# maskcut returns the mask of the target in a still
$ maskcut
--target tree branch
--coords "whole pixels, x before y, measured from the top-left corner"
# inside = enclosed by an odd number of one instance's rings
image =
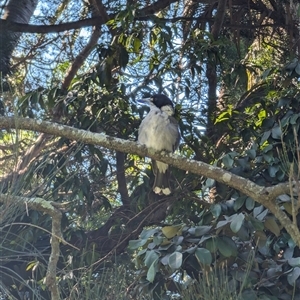
[[[88,43],[81,52],[76,58],[67,72],[67,74],[64,79],[62,85],[62,89],[63,89],[67,90],[72,80],[76,74],[79,69],[82,65],[92,50],[95,45],[96,45],[101,34],[101,30],[98,28],[94,28],[94,30],[92,34]]]
[[[0,19],[0,27],[2,31],[8,30],[11,31],[15,32],[40,33],[46,33],[61,32],[71,30],[79,29],[85,27],[89,27],[98,25],[99,26],[105,23],[101,17],[96,17],[98,18],[90,18],[82,20],[71,22],[52,25],[39,25],[23,24],[15,22],[10,22],[6,20]]]
[[[212,28],[211,32],[214,40],[217,40],[223,24],[226,10],[226,7],[227,1],[225,0],[221,1],[219,1],[218,4],[217,11],[214,23],[212,26]]]
[[[121,196],[121,200],[124,206],[129,206],[130,202],[129,201],[129,196],[127,187],[126,183],[125,166],[124,168],[125,160],[125,156],[123,152],[117,151],[116,154],[116,170],[117,174],[118,190]]]
[[[0,19],[0,27],[3,30],[7,30],[15,32],[30,33],[44,33],[44,34],[57,32],[62,32],[72,30],[80,29],[85,27],[100,26],[105,24],[104,20],[99,17],[95,18],[90,18],[82,20],[71,22],[52,25],[41,25],[23,24]],[[223,23],[224,27],[230,28],[245,29],[252,29],[266,27],[286,27],[285,24],[280,23],[275,21],[271,23],[257,24],[237,24]],[[179,21],[185,22],[189,22],[195,20],[199,21],[199,17],[186,17],[164,18],[160,18],[156,17],[154,18],[162,22],[168,22],[175,23]],[[153,17],[148,15],[149,16],[137,16],[135,19],[139,21],[146,21],[152,19]],[[214,18],[209,18],[201,17],[201,21],[209,22],[214,20]]]
[[[290,192],[290,186],[289,182],[283,183],[270,187],[264,187],[256,184],[249,180],[222,169],[202,162],[181,157],[175,154],[167,153],[163,151],[158,152],[132,141],[128,141],[108,136],[103,133],[95,133],[59,124],[43,121],[25,118],[4,117],[0,117],[0,128],[5,129],[16,128],[26,130],[37,131],[53,135],[67,138],[71,140],[76,140],[87,144],[91,144],[126,153],[136,154],[142,156],[147,156],[153,159],[161,161],[174,166],[180,169],[192,172],[192,173],[210,178],[227,185],[243,193],[270,210],[278,219],[294,240],[296,244],[300,247],[300,233],[297,227],[281,209],[276,203],[276,198],[280,195]]]

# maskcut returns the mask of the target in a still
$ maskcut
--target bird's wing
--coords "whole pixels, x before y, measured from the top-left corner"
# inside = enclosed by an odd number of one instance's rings
[[[170,123],[170,127],[173,135],[175,137],[175,141],[173,145],[173,151],[174,151],[178,148],[181,137],[179,130],[179,127],[178,122],[175,117],[171,116],[169,118]]]

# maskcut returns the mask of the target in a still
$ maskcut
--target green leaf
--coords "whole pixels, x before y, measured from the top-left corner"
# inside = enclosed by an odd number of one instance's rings
[[[215,253],[217,250],[217,242],[215,238],[210,238],[212,239],[207,240],[205,245],[208,250],[212,253]]]
[[[151,251],[147,251],[145,257],[145,264],[148,268],[149,267],[153,264],[154,261],[158,260],[159,256],[156,252],[155,250],[149,250]]]
[[[255,291],[251,290],[245,290],[244,292],[243,290],[242,297],[241,299],[246,300],[256,300],[257,298]]]
[[[261,145],[265,143],[267,141],[271,134],[271,131],[269,130],[265,132],[262,137],[260,143]]]
[[[195,252],[195,255],[200,264],[206,265],[210,265],[212,262],[212,256],[209,250],[208,250],[204,248],[197,248]]]
[[[224,163],[225,168],[231,168],[233,165],[234,161],[230,155],[228,154],[226,154],[222,159],[223,165]]]
[[[256,231],[254,234],[254,236],[255,240],[259,247],[264,247],[266,244],[267,238],[266,234],[262,231]]]
[[[300,257],[298,257],[294,258],[288,259],[288,264],[293,267],[297,267],[296,266],[300,267]]]
[[[243,215],[245,214],[240,213],[238,214],[236,214],[232,220],[231,224],[230,225],[231,230],[235,233],[237,233],[240,229],[243,224],[245,216]]]
[[[178,226],[166,226],[162,228],[162,233],[169,239],[174,237],[174,235],[175,237],[180,230],[181,233],[181,230],[182,226],[180,225],[176,225]]]
[[[215,180],[210,178],[208,178],[207,180],[206,178],[205,184],[205,188],[209,188],[213,186],[214,186],[215,182]]]
[[[295,71],[299,76],[300,74],[300,64],[298,61],[296,68],[295,67]]]
[[[137,240],[130,240],[129,243],[128,248],[134,250],[140,247],[141,247],[146,244],[147,240],[148,239],[141,239]]]
[[[212,227],[213,226],[198,226],[196,227],[195,228],[195,236],[201,236],[207,233],[208,232],[209,232]]]
[[[280,234],[280,228],[276,221],[274,217],[266,217],[264,224],[266,229],[270,230],[273,233],[278,237]]]
[[[234,203],[234,210],[236,211],[240,209],[244,204],[246,199],[246,196],[242,196],[238,198],[237,198]]]
[[[246,226],[243,225],[239,231],[237,232],[237,236],[243,241],[249,241],[249,232]]]
[[[168,260],[168,264],[171,268],[173,270],[179,269],[182,265],[182,257],[183,257],[182,253],[178,252],[175,252],[170,255]]]
[[[272,138],[277,139],[279,139],[280,140],[282,136],[282,132],[280,127],[278,126],[273,128],[272,128],[271,132],[272,136]]]
[[[293,125],[295,125],[297,122],[298,117],[299,119],[299,114],[294,114],[290,117],[289,121],[290,119],[290,124]]]
[[[165,239],[165,237],[161,236],[155,236],[153,237],[153,241],[156,245],[160,245]]]
[[[221,220],[223,221],[219,221],[216,226],[216,229],[220,228],[227,225],[230,221],[228,220]]]
[[[154,281],[157,270],[158,258],[157,259],[153,261],[149,268],[147,272],[147,280],[152,283]]]
[[[139,52],[139,51],[141,47],[141,42],[139,38],[135,38],[134,37],[133,48],[135,52]]]
[[[251,197],[247,197],[246,202],[246,208],[249,210],[253,210],[255,206],[255,202]]]
[[[294,285],[296,280],[299,278],[300,274],[300,269],[299,267],[295,267],[292,271],[292,272],[287,275],[287,280],[290,285]]]
[[[37,265],[40,263],[37,261],[33,261],[31,262],[30,262],[27,264],[26,271],[28,271],[32,269]]]
[[[155,228],[151,229],[145,229],[141,232],[140,237],[142,239],[146,239],[146,240],[151,236],[157,232],[158,232],[159,229],[158,228]]]
[[[281,100],[278,101],[278,105],[277,105],[278,107],[287,106],[290,104],[291,100],[290,98],[283,98],[285,97],[279,99]]]
[[[226,257],[234,256],[237,255],[237,249],[236,245],[231,238],[224,236],[222,237],[218,237],[217,239],[217,243],[218,249],[221,254]]]
[[[221,205],[219,204],[213,204],[210,209],[211,212],[216,219],[219,217],[222,211]]]
[[[261,205],[259,206],[254,208],[253,212],[253,216],[256,217],[263,211],[264,207]]]
[[[216,124],[223,121],[227,120],[231,117],[229,112],[227,111],[223,112],[217,117],[217,118],[215,122],[215,124]]]
[[[246,151],[246,153],[251,159],[255,159],[256,157],[256,150],[254,149],[250,149]]]
[[[267,209],[266,208],[263,212],[258,215],[257,216],[256,218],[261,221],[263,221],[268,213],[270,211]]]

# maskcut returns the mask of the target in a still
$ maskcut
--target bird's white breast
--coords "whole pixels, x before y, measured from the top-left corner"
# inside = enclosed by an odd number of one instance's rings
[[[173,151],[177,141],[178,137],[178,130],[177,125],[170,123],[169,115],[165,112],[156,107],[151,107],[150,111],[144,119],[141,124],[139,129],[139,133],[138,140],[141,144],[145,144],[148,148],[152,148],[158,150],[162,150]]]

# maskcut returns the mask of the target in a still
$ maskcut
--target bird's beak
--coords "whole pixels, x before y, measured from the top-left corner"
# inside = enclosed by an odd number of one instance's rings
[[[152,103],[152,98],[151,97],[149,98],[145,98],[137,100],[138,103],[140,104],[144,104],[151,105]]]

